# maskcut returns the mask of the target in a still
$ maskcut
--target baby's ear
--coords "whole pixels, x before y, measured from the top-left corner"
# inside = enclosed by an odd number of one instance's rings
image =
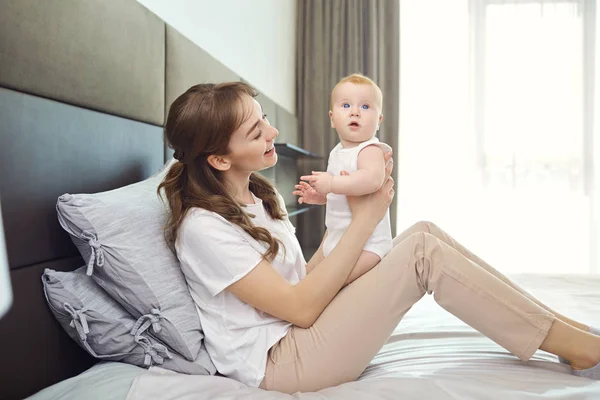
[[[335,126],[332,116],[333,115],[331,109],[329,112],[329,116],[330,120],[331,128],[335,128]]]

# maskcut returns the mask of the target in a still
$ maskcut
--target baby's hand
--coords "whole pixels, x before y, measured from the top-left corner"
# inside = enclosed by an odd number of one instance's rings
[[[294,187],[298,190],[292,192],[293,195],[299,196],[298,201],[299,204],[316,204],[321,205],[326,204],[327,199],[326,195],[319,193],[306,182],[301,181]]]
[[[327,172],[312,171],[312,175],[303,176],[302,175],[300,179],[304,181],[308,181],[308,184],[313,188],[319,193],[326,195],[332,191],[332,185],[333,175]]]
[[[301,181],[294,187],[298,190],[292,192],[292,194],[300,196],[297,203],[301,204],[305,203],[308,204],[316,204],[321,205],[326,204],[327,200],[327,195],[320,193],[312,187],[306,182]],[[339,175],[348,177],[349,173],[345,171],[341,171]]]

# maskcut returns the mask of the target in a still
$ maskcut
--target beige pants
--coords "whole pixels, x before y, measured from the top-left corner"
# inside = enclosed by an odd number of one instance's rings
[[[524,361],[528,360],[541,345],[555,319],[554,315],[538,301],[458,243],[433,223],[419,222],[395,238],[393,248],[379,264],[339,292],[311,328],[303,329],[295,326],[270,350],[264,379],[260,388],[288,393],[314,391],[357,379],[385,343],[407,311],[426,293],[433,294],[438,304]]]

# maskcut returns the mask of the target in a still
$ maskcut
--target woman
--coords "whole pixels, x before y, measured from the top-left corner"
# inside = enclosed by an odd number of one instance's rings
[[[432,293],[440,305],[499,344],[524,361],[528,360],[538,348],[558,355],[571,362],[574,373],[598,379],[600,356],[600,337],[588,332],[588,327],[550,310],[459,244],[432,223],[418,223],[394,239],[394,248],[378,265],[344,287],[367,239],[388,208],[394,195],[390,153],[385,184],[374,194],[349,199],[353,221],[329,257],[323,257],[321,248],[307,264],[286,215],[282,199],[273,186],[256,172],[275,165],[277,158],[273,143],[279,132],[270,125],[250,86],[237,83],[194,85],[171,105],[164,133],[179,162],[173,165],[161,185],[172,211],[165,235],[176,251],[201,318],[208,352],[220,373],[255,387],[284,392],[313,391],[356,379],[384,344],[405,313],[426,293]]]

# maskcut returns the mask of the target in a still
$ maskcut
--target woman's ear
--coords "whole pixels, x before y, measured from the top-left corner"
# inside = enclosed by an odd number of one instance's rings
[[[214,168],[220,171],[227,171],[231,166],[231,165],[229,161],[226,157],[215,155],[209,155],[207,158],[208,163]]]

